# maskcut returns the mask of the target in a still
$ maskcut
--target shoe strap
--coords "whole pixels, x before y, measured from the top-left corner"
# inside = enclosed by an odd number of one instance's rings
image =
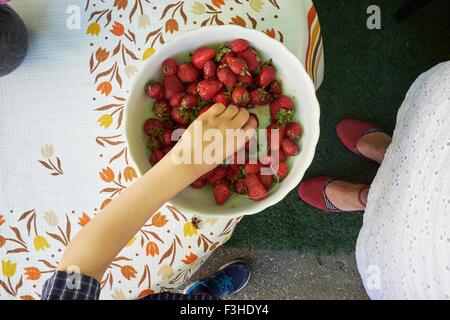
[[[340,213],[344,212],[344,211],[336,207],[329,199],[326,194],[326,189],[328,185],[329,184],[337,179],[335,178],[331,178],[326,181],[326,182],[323,189],[323,198],[326,206],[328,210],[332,213]]]
[[[364,203],[362,200],[362,194],[365,190],[370,189],[370,186],[366,186],[362,188],[361,188],[358,193],[358,201],[359,201],[361,205],[366,206],[367,204],[367,202]]]

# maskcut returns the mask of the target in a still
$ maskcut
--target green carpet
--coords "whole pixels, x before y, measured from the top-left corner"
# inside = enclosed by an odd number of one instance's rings
[[[377,165],[353,155],[342,147],[335,134],[335,125],[340,119],[348,117],[364,119],[372,121],[388,132],[392,132],[395,126],[396,114],[409,87],[418,75],[437,64],[450,59],[450,2],[446,0],[436,0],[416,13],[404,22],[399,22],[394,19],[395,11],[407,1],[345,0],[322,0],[314,1],[320,20],[324,42],[325,64],[325,81],[317,93],[321,107],[321,136],[315,158],[305,177],[313,177],[319,175],[331,175],[355,182],[370,183],[377,171]],[[362,213],[328,215],[306,205],[298,199],[297,190],[293,190],[286,199],[277,205],[255,216],[247,217],[243,219],[227,246],[264,249],[293,249],[316,253],[348,252],[354,250],[357,237],[362,224]],[[368,30],[366,26],[367,7],[372,4],[380,5],[382,15],[382,30]]]

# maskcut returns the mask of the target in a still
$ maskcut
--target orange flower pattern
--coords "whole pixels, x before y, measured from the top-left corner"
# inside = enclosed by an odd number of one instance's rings
[[[94,139],[103,157],[97,170],[100,184],[98,208],[87,210],[75,210],[66,212],[54,210],[55,219],[48,219],[48,209],[32,209],[19,213],[0,212],[0,253],[10,276],[7,280],[0,279],[0,295],[9,299],[38,300],[43,282],[55,271],[63,250],[75,233],[85,226],[99,211],[106,206],[137,177],[136,170],[130,161],[126,144],[122,134],[125,102],[130,83],[123,80],[125,75],[132,78],[143,56],[150,60],[155,51],[178,33],[196,26],[235,24],[263,31],[283,42],[283,30],[272,17],[265,17],[265,23],[261,22],[262,13],[257,10],[259,6],[246,1],[216,0],[195,1],[172,0],[157,2],[142,0],[87,0],[85,9],[86,23],[85,28],[86,46],[90,46],[90,55],[86,57],[95,101],[93,122],[102,119],[98,124],[99,134]],[[188,282],[192,274],[197,270],[213,251],[229,239],[241,218],[225,219],[202,219],[195,228],[191,226],[193,217],[182,213],[173,206],[166,205],[155,214],[130,241],[110,266],[101,282],[103,298],[117,297],[134,298],[172,289]],[[263,8],[271,7],[282,18],[282,1],[266,0]],[[317,70],[318,56],[311,55],[310,70]],[[312,38],[308,52],[315,52],[317,38]],[[316,15],[311,15],[311,26],[318,26]],[[42,152],[45,158],[54,152],[46,147]],[[31,282],[37,287],[33,289],[26,282]],[[62,169],[55,163],[55,169]],[[144,17],[146,12],[151,17]],[[150,14],[154,9],[155,15]]]

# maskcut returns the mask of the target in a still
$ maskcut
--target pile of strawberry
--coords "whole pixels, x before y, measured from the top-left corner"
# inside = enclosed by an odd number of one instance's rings
[[[176,142],[171,140],[173,130],[188,127],[190,123],[216,103],[248,108],[269,105],[271,123],[267,128],[268,149],[264,161],[253,164],[229,164],[220,166],[203,176],[192,184],[192,188],[202,188],[208,184],[213,187],[214,196],[217,204],[222,206],[234,192],[241,195],[247,195],[251,200],[260,201],[266,197],[274,181],[278,182],[287,176],[288,170],[286,159],[299,153],[299,148],[295,140],[299,139],[302,133],[301,125],[291,121],[294,110],[294,101],[283,94],[281,82],[276,79],[276,70],[270,61],[263,63],[256,50],[244,39],[237,39],[226,45],[221,45],[216,49],[205,47],[198,48],[193,52],[190,62],[179,64],[173,59],[166,59],[162,65],[163,83],[155,81],[149,83],[145,88],[146,95],[155,100],[151,109],[159,119],[149,118],[144,125],[144,132],[149,136],[148,147],[152,153],[149,160],[153,166],[167,154]],[[260,169],[264,166],[273,168],[276,161],[279,169],[272,175],[260,175]],[[278,141],[272,141],[271,129],[278,129],[279,137]],[[249,153],[248,143],[245,151]],[[258,119],[252,112],[251,117]]]

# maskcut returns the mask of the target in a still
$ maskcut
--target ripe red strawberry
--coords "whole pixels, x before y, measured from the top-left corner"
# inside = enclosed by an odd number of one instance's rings
[[[186,89],[186,92],[193,95],[197,95],[197,90],[198,82],[194,82],[190,84],[189,84]]]
[[[169,120],[165,120],[164,122],[163,120],[163,128],[166,130],[172,130],[174,129],[174,125],[173,121]]]
[[[236,57],[236,55],[234,53],[230,52],[227,52],[223,53],[220,60],[220,64],[223,64],[228,63],[226,61],[228,57]],[[226,48],[229,50],[231,49]]]
[[[146,135],[151,136],[160,136],[162,133],[164,129],[163,128],[163,122],[160,120],[151,118],[147,120],[144,125],[144,131]]]
[[[253,78],[250,74],[247,74],[243,75],[238,75],[237,78],[237,83],[242,86],[246,87],[254,85],[253,84]]]
[[[236,86],[237,79],[236,76],[229,67],[225,65],[221,65],[217,70],[217,76],[218,80],[228,87],[232,87]]]
[[[172,141],[172,130],[166,130],[162,135],[161,141],[162,141],[163,146],[171,146],[173,142]]]
[[[280,95],[280,96],[274,99],[270,104],[270,113],[272,122],[275,122],[279,124],[285,124],[291,121],[292,115],[292,111],[294,108],[294,104],[292,99],[284,95]]]
[[[287,138],[286,138],[281,141],[281,146],[283,151],[288,157],[292,156],[296,156],[299,152],[299,148],[297,144],[291,140]]]
[[[149,159],[149,161],[153,167],[155,165],[164,157],[164,153],[159,149],[157,149],[153,151]]]
[[[215,50],[210,48],[203,47],[201,48],[196,49],[192,55],[192,63],[197,69],[202,70],[206,62],[206,61],[214,59],[216,55],[216,51]]]
[[[170,152],[173,147],[173,145],[169,146],[163,146],[161,149],[161,150],[163,153],[165,155]]]
[[[230,103],[230,101],[225,93],[226,92],[221,92],[214,98],[214,102],[216,103],[220,103],[226,106],[228,106]]]
[[[246,63],[243,59],[234,57],[227,57],[226,61],[230,68],[232,72],[238,75],[244,75],[248,73],[248,68]]]
[[[294,122],[289,124],[288,123],[286,130],[286,135],[291,139],[298,139],[301,137],[302,133],[302,128],[300,125],[300,124]]]
[[[187,109],[193,109],[197,104],[197,97],[194,95],[188,94],[184,96],[181,102],[180,107]]]
[[[179,79],[183,82],[186,83],[190,83],[194,82],[198,79],[199,75],[199,71],[192,64],[188,63],[184,63],[179,65],[177,74]]]
[[[272,95],[265,90],[260,88],[258,89],[256,89],[250,92],[250,104],[257,105],[265,105],[269,104],[272,100]]]
[[[261,164],[257,163],[255,164],[251,164],[247,163],[246,165],[245,163],[244,170],[246,175],[253,174],[260,174]]]
[[[170,115],[171,109],[171,107],[167,101],[163,100],[157,100],[159,101],[154,101],[153,105],[152,110],[157,116],[161,117],[165,117],[169,115]]]
[[[161,137],[161,135],[159,134],[157,135],[151,135],[148,140],[147,143],[147,148],[151,150],[152,151],[161,148],[162,144],[160,139]]]
[[[221,205],[225,204],[230,197],[232,193],[232,192],[231,188],[229,184],[225,182],[221,182],[221,183],[216,184],[213,189],[214,196],[216,201],[217,205]]]
[[[177,62],[173,59],[168,59],[164,61],[162,65],[162,71],[165,77],[170,76],[176,75],[178,70],[178,66]]]
[[[238,57],[242,59],[246,62],[248,69],[248,70],[252,72],[259,68],[260,64],[261,64],[261,60],[255,50],[251,48],[249,48],[244,51],[238,54]]]
[[[240,166],[238,165],[230,165],[226,167],[227,173],[227,177],[226,177],[228,181],[234,181],[241,177],[241,173]]]
[[[198,179],[191,184],[192,187],[196,189],[200,189],[204,187],[206,185],[206,181],[204,179],[200,178]]]
[[[219,166],[215,168],[212,173],[207,179],[208,185],[209,183],[212,187],[220,181],[226,179],[227,173],[226,169],[222,166]]]
[[[249,93],[247,89],[243,87],[235,87],[232,92],[232,95],[231,95],[233,103],[240,107],[246,107],[248,104],[250,100],[250,98]]]
[[[261,88],[265,88],[271,84],[276,78],[276,70],[273,66],[269,65],[267,65],[262,68],[260,72],[256,78],[256,84]]]
[[[163,83],[165,93],[164,94],[165,99],[168,101],[177,93],[182,92],[184,91],[184,87],[182,83],[175,74],[174,76],[169,76],[164,78],[164,85]]]
[[[289,171],[287,164],[284,162],[279,162],[278,166],[278,170],[276,174],[276,176],[278,179],[279,180],[283,180],[288,174],[288,169]]]
[[[251,200],[256,201],[260,201],[264,199],[267,195],[267,191],[263,184],[261,183],[256,174],[249,174],[251,175],[247,175],[245,179],[245,183],[248,189],[248,195]]]
[[[272,94],[277,96],[282,94],[282,87],[281,83],[277,80],[275,80],[271,83],[270,88],[270,90],[269,90]]]
[[[145,93],[148,97],[156,100],[160,100],[164,98],[164,88],[162,84],[158,82],[153,82],[155,83],[150,83],[146,85],[145,89]]]
[[[245,183],[245,179],[239,179],[235,181],[234,185],[234,189],[236,193],[241,195],[245,195],[249,192],[248,191],[247,187]]]
[[[204,77],[205,79],[212,78],[216,76],[217,67],[214,61],[210,60],[209,60],[205,62],[203,70]]]
[[[286,127],[275,124],[271,124],[266,128],[267,140],[268,147],[273,150],[279,150],[281,145],[281,141],[285,138],[286,131]],[[278,132],[278,140],[272,142],[273,138],[271,137],[276,133],[274,132]]]
[[[258,177],[264,187],[268,190],[269,190],[272,184],[273,180],[272,175],[259,175]]]
[[[197,92],[199,96],[205,100],[210,101],[217,95],[222,88],[222,83],[217,80],[213,79],[209,79],[199,82],[197,89]]]
[[[170,106],[173,108],[178,108],[181,104],[182,100],[185,95],[185,93],[183,92],[178,92],[180,93],[176,93],[170,100]]]
[[[172,108],[171,115],[172,120],[180,124],[185,124],[189,123],[190,120],[190,116],[188,112],[187,113],[185,109],[176,108]]]
[[[207,181],[207,179],[213,175],[214,171],[214,169],[206,173],[202,176],[199,178],[204,180]]]
[[[236,39],[230,43],[230,49],[235,53],[240,53],[244,51],[249,47],[249,43],[244,39]]]

